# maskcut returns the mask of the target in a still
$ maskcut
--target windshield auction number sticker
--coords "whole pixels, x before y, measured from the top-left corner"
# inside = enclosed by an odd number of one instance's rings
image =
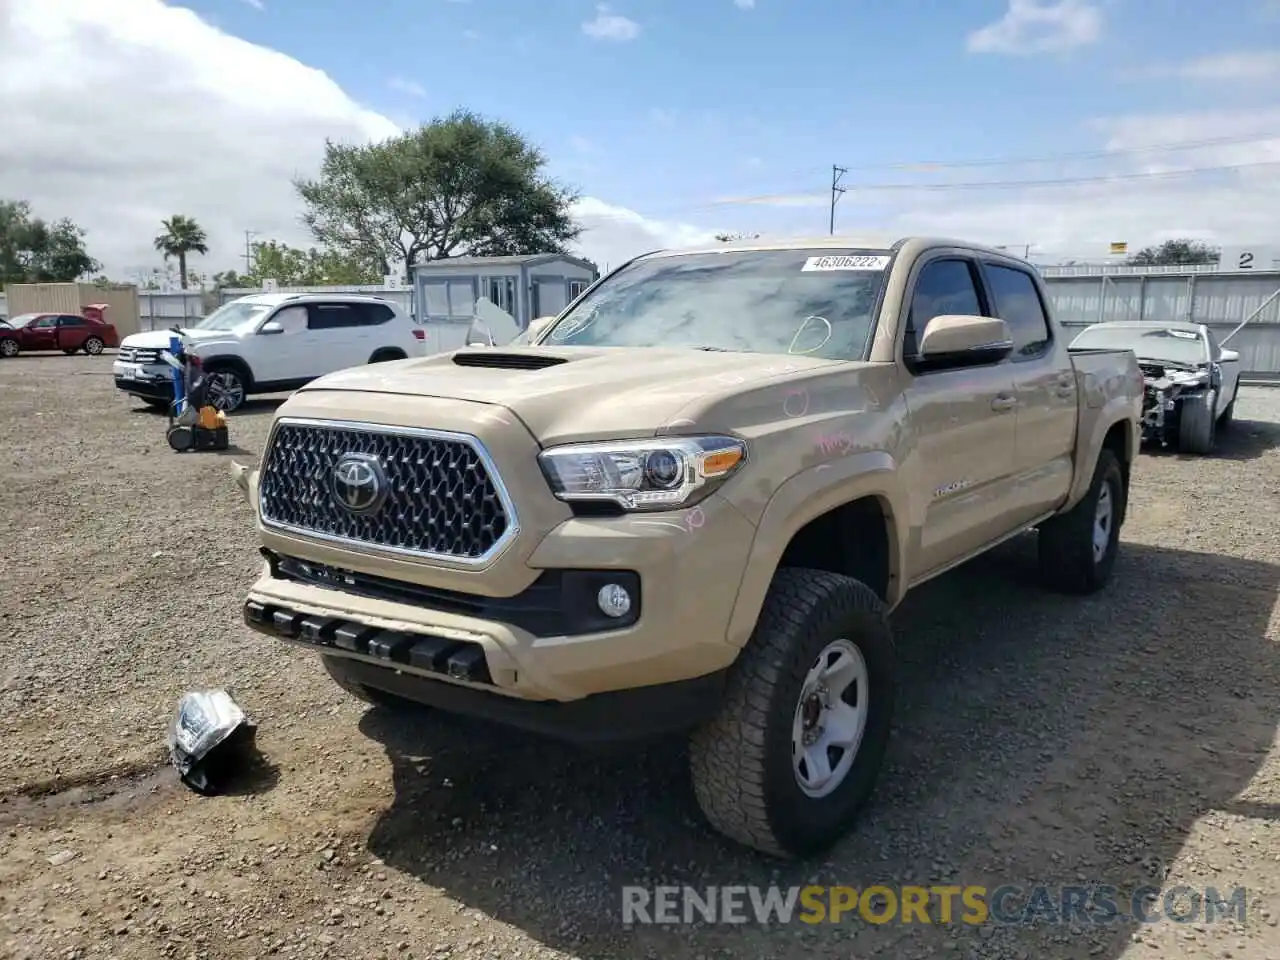
[[[882,255],[866,255],[860,256],[832,255],[807,258],[802,268],[802,272],[821,271],[873,271],[882,270],[887,267],[890,257]]]

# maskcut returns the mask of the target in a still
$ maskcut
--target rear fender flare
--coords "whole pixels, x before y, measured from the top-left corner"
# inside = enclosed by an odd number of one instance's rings
[[[1107,433],[1118,423],[1126,424],[1123,457],[1126,465],[1131,464],[1140,441],[1141,431],[1141,413],[1135,420],[1133,400],[1124,398],[1112,398],[1092,417],[1082,415],[1077,431],[1075,456],[1072,481],[1067,500],[1058,512],[1067,512],[1083,499],[1091,486],[1096,465]]]

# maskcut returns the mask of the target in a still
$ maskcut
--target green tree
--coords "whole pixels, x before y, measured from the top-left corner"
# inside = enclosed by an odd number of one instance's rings
[[[203,255],[208,253],[207,238],[205,232],[194,219],[180,214],[176,214],[170,218],[162,221],[163,232],[154,239],[155,249],[162,253],[166,262],[172,257],[178,259],[178,271],[182,289],[187,289],[189,276],[187,269],[187,256],[191,253],[198,253]]]
[[[0,201],[0,288],[9,283],[38,282],[69,282],[98,271],[101,265],[87,253],[84,230],[66,217],[50,223],[32,215],[31,206],[25,201]]]
[[[273,240],[253,245],[253,271],[239,279],[247,286],[258,286],[266,279],[273,279],[284,286],[356,285],[377,283],[382,279],[369,263],[334,251],[322,251],[312,247],[304,251]]]
[[[215,273],[212,278],[212,282],[215,289],[232,289],[243,288],[249,285],[245,278],[243,277],[234,270]]]
[[[569,211],[578,194],[552,181],[544,172],[545,155],[509,125],[462,110],[379,144],[347,145],[327,141],[319,177],[294,181],[306,209],[303,220],[318,243],[379,276],[391,273],[393,267],[461,255],[505,255],[562,251],[581,234]]]
[[[1128,264],[1137,266],[1192,265],[1217,263],[1220,258],[1220,250],[1207,242],[1189,239],[1172,239],[1155,246],[1145,248],[1126,259]]]

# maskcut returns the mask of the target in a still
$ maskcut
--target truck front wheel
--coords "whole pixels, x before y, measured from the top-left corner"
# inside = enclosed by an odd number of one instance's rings
[[[692,778],[699,804],[712,826],[737,842],[779,857],[804,857],[829,847],[848,831],[873,788],[888,741],[894,694],[895,651],[883,603],[869,587],[849,577],[817,570],[784,567],[775,574],[754,632],[731,671],[725,700],[718,717],[693,735],[690,747]]]

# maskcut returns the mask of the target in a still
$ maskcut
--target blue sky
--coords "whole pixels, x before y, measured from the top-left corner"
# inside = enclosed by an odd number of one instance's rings
[[[969,36],[1008,14],[1006,0],[876,3],[829,0],[759,0],[745,8],[731,0],[616,0],[603,15],[626,18],[591,34],[585,25],[602,15],[591,0],[387,0],[362,5],[346,0],[262,0],[261,10],[244,0],[200,0],[192,5],[238,36],[284,51],[329,73],[354,98],[405,124],[464,106],[511,121],[545,148],[555,173],[589,193],[655,216],[713,216],[744,230],[765,217],[824,227],[822,208],[780,214],[713,204],[721,197],[823,191],[833,162],[849,167],[847,185],[920,180],[917,172],[874,168],[907,162],[1056,155],[1102,148],[1107,136],[1088,124],[1101,117],[1203,109],[1259,106],[1275,100],[1268,83],[1212,84],[1158,73],[1200,58],[1234,54],[1280,36],[1280,21],[1260,2],[1237,0],[1212,17],[1201,4],[1160,0],[1041,4],[1042,8],[1066,7],[1065,22],[1048,25],[1027,36],[986,52],[970,49]],[[957,169],[925,180],[1039,179],[1063,175],[1064,164]],[[1105,175],[1111,168],[1096,162],[1064,171],[1073,176]]]
[[[314,174],[325,138],[368,140],[465,107],[515,125],[544,150],[553,175],[581,191],[582,251],[605,264],[657,246],[695,242],[719,230],[777,233],[826,233],[831,164],[847,166],[836,224],[841,232],[933,233],[1023,248],[1049,260],[1104,256],[1112,240],[1141,245],[1176,236],[1280,247],[1280,0],[1229,0],[1216,11],[1188,0],[683,0],[541,0],[12,0],[0,6],[0,91],[11,136],[0,138],[0,195],[28,198],[44,216],[70,216],[85,225],[98,257],[126,272],[150,268],[155,223],[177,211],[197,217],[211,234],[210,271],[236,266],[245,232],[305,244],[292,176]],[[71,75],[45,69],[50,61],[78,63]]]

